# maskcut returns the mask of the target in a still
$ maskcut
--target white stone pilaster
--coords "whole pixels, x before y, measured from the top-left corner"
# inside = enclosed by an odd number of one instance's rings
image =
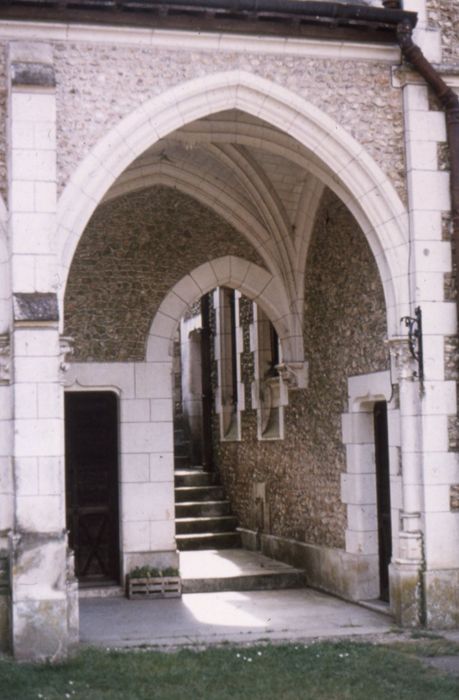
[[[7,536],[13,525],[13,484],[12,461],[12,443],[13,439],[12,422],[13,415],[12,406],[11,378],[12,374],[11,367],[11,344],[10,333],[0,335],[0,552],[7,549],[8,543]]]
[[[403,337],[391,339],[390,344],[391,357],[398,377],[400,409],[400,436],[402,475],[402,509],[400,514],[402,526],[400,530],[399,554],[398,561],[402,562],[406,560],[418,562],[422,561],[421,533],[422,527],[421,517],[423,510],[422,475],[422,455],[420,451],[421,439],[420,406],[419,408],[421,388],[417,375],[418,367],[408,348],[408,338]]]
[[[448,418],[457,414],[456,382],[445,376],[445,340],[457,333],[457,317],[456,302],[445,299],[445,273],[452,272],[451,243],[443,237],[442,220],[451,208],[449,174],[441,160],[442,147],[446,141],[445,112],[429,109],[427,86],[408,84],[403,88],[406,132],[405,139],[408,171],[411,253],[411,283],[412,309],[419,305],[422,310],[424,360],[424,390],[421,398],[413,383],[401,382],[401,401],[404,405],[405,423],[417,426],[411,440],[410,450],[403,457],[404,509],[403,527],[407,562],[421,543],[415,544],[418,520],[410,514],[420,511],[419,527],[422,532],[422,552],[415,555],[422,558],[425,583],[422,604],[428,621],[434,617],[448,626],[449,612],[442,618],[442,610],[448,609],[447,572],[457,572],[450,576],[452,589],[456,584],[459,568],[459,554],[456,544],[459,537],[459,515],[450,506],[450,491],[459,474],[459,454],[449,452]],[[439,600],[432,604],[428,581],[437,580],[440,571],[442,592]]]
[[[55,246],[56,242],[56,111],[54,79],[52,61],[52,49],[50,45],[17,42],[10,45],[9,67],[11,84],[8,105],[9,173],[9,221],[12,253],[11,274],[13,290],[24,292],[47,292],[52,290],[56,280]],[[34,71],[38,77],[32,78],[26,67]]]
[[[13,652],[18,660],[53,659],[65,656],[70,638],[69,620],[76,617],[71,612],[70,598],[75,604],[75,590],[70,581],[65,514],[63,395],[60,380],[59,316],[55,291],[56,252],[56,187],[55,86],[51,47],[45,44],[15,42],[9,46],[8,153],[9,236],[11,249],[10,274],[13,297],[12,368],[12,386],[14,426],[13,454],[14,502],[14,528],[10,536],[12,610],[11,615]]]
[[[390,602],[397,621],[406,626],[416,626],[421,622],[422,607],[421,574],[423,563],[423,525],[422,456],[420,451],[422,424],[420,414],[421,386],[418,376],[418,366],[409,349],[407,337],[391,338],[389,344],[394,375],[398,380],[399,393],[401,485],[401,507],[399,511],[400,524],[396,552],[390,567]]]

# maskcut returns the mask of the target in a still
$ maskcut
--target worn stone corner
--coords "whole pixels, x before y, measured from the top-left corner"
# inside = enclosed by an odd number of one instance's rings
[[[19,322],[57,322],[59,319],[58,301],[56,293],[17,293],[13,295],[13,307],[14,321]]]
[[[11,64],[11,79],[12,85],[17,87],[24,86],[44,87],[51,88],[56,86],[55,72],[53,66],[40,63],[15,62]]]
[[[9,334],[2,334],[0,337],[0,384],[7,384],[10,382],[11,374],[10,370],[11,362],[11,347],[10,338]]]

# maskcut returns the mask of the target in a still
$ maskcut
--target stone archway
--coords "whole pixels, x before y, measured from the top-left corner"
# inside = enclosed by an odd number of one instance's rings
[[[193,121],[223,110],[237,110],[262,120],[302,145],[306,151],[314,153],[309,164],[318,182],[326,185],[336,193],[358,222],[373,252],[385,294],[389,333],[398,331],[400,316],[406,308],[408,293],[407,219],[404,207],[388,179],[366,152],[344,130],[316,108],[268,81],[243,73],[228,73],[207,77],[174,89],[147,103],[125,120],[97,145],[76,171],[63,194],[59,205],[60,259],[63,288],[74,253],[88,221],[100,201],[159,183],[177,187],[203,201],[215,199],[212,180],[197,183],[185,173],[180,177],[168,162],[153,179],[136,181],[134,172],[127,172],[134,160],[158,141]],[[157,382],[164,390],[160,397],[163,414],[152,432],[168,437],[162,474],[171,485],[173,476],[172,451],[172,395],[169,387],[172,364],[171,344],[179,321],[187,307],[216,286],[226,286],[238,289],[249,298],[255,300],[273,322],[282,343],[284,359],[292,364],[304,362],[301,309],[291,291],[297,261],[289,248],[287,236],[274,233],[262,256],[268,270],[231,256],[207,262],[187,274],[167,294],[155,315],[148,337],[145,362],[134,369],[140,381]],[[226,192],[222,202],[214,206],[223,217],[237,216],[231,193]],[[150,514],[145,522],[164,522],[164,547],[174,548],[169,519]],[[263,230],[254,222],[239,231],[250,240],[263,243]],[[161,507],[169,512],[173,507],[170,490],[164,496]],[[124,190],[122,173],[132,178]],[[278,262],[275,254],[279,249],[287,255]],[[295,151],[284,144],[278,145],[291,155]],[[310,195],[317,202],[320,198],[320,191]],[[306,258],[307,244],[300,247]]]
[[[317,108],[276,84],[245,72],[228,72],[209,76],[178,86],[144,104],[124,120],[96,145],[74,173],[60,200],[58,214],[58,226],[60,233],[60,258],[62,290],[65,283],[75,249],[89,219],[98,203],[118,177],[133,160],[159,139],[191,121],[225,109],[238,109],[260,118],[292,136],[315,155],[315,160],[323,163],[330,176],[341,183],[341,197],[358,219],[373,251],[384,285],[390,334],[397,332],[399,318],[408,308],[408,243],[406,210],[389,180],[364,149],[340,126]]]
[[[290,135],[315,155],[315,165],[320,162],[324,176],[331,185],[336,181],[343,201],[358,217],[375,257],[384,284],[391,332],[396,328],[407,301],[407,242],[405,210],[388,179],[365,151],[345,131],[318,109],[273,83],[248,74],[238,72],[219,74],[197,80],[173,89],[143,105],[108,134],[81,163],[61,197],[58,210],[59,256],[62,302],[69,269],[77,246],[91,216],[109,189],[135,158],[159,139],[192,120],[226,109],[236,109],[259,118]],[[219,284],[237,288],[257,301],[274,323],[282,342],[286,361],[302,360],[303,346],[299,313],[295,306],[296,299],[289,293],[296,262],[287,256],[279,273],[274,263],[276,247],[269,251],[273,263],[268,272],[241,260],[224,258],[201,266],[181,280],[164,301],[153,322],[145,362],[123,365],[123,371],[129,374],[130,401],[148,402],[150,412],[140,431],[134,421],[127,421],[123,441],[127,454],[139,455],[139,433],[149,438],[143,442],[141,453],[153,458],[148,468],[149,491],[142,482],[130,483],[123,503],[124,515],[135,514],[135,518],[125,517],[124,541],[136,548],[125,567],[135,564],[137,550],[150,551],[153,531],[162,535],[158,551],[169,553],[175,548],[171,514],[173,507],[173,487],[170,456],[172,412],[169,351],[171,335],[177,323],[181,303],[188,303]],[[90,367],[99,373],[94,380],[89,378],[85,385],[119,385],[111,376],[119,367]],[[162,413],[162,421],[152,418],[153,402],[156,410]],[[158,497],[158,484],[164,486]],[[159,440],[153,450],[152,440]]]
[[[295,342],[288,334],[288,320],[289,308],[285,293],[275,276],[256,264],[235,256],[224,256],[204,263],[192,270],[168,291],[154,317],[146,342],[144,361],[120,362],[76,362],[71,364],[66,381],[68,391],[107,390],[116,391],[119,395],[120,409],[120,527],[122,546],[122,570],[126,572],[146,555],[176,566],[174,519],[173,408],[173,391],[172,384],[173,366],[172,345],[179,322],[186,310],[204,295],[216,287],[223,286],[237,289],[260,306],[271,319],[277,330],[285,353],[291,355]]]
[[[278,333],[280,340],[284,347],[284,356],[291,357],[292,351],[291,346],[292,340],[288,333],[289,306],[285,293],[277,278],[264,269],[255,264],[234,256],[224,256],[224,257],[204,263],[179,281],[167,294],[154,317],[147,340],[146,362],[170,362],[172,349],[171,345],[180,319],[188,307],[217,286],[224,286],[238,290],[261,307],[270,318]]]

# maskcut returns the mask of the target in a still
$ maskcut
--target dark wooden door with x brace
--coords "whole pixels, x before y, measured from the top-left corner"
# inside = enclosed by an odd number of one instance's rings
[[[108,391],[89,391],[85,392],[69,392],[65,394],[66,454],[66,493],[67,527],[69,531],[69,543],[75,554],[76,574],[81,583],[119,582],[118,461],[118,403],[116,394]]]

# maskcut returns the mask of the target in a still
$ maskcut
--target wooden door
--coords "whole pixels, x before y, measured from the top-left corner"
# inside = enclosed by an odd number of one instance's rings
[[[65,395],[66,475],[67,526],[71,548],[75,551],[76,574],[81,583],[119,582],[119,531],[118,508],[118,407],[116,393],[105,391],[70,392]]]
[[[392,550],[391,517],[390,492],[389,457],[387,413],[387,403],[385,401],[375,403],[374,408],[375,458],[376,466],[377,506],[379,554],[380,598],[385,601],[389,601],[389,581],[388,568],[391,560]]]

